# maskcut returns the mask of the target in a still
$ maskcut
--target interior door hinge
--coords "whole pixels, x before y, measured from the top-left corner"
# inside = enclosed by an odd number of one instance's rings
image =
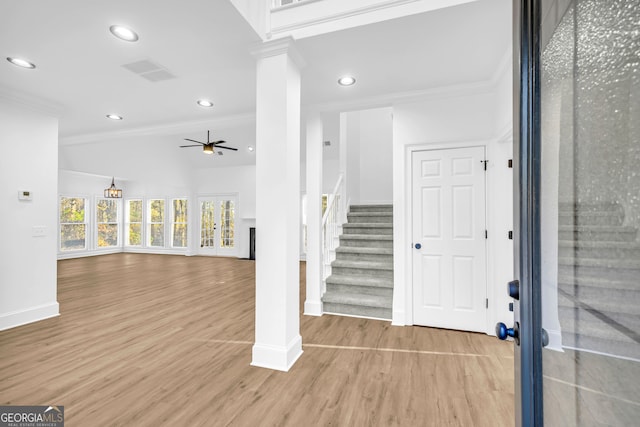
[[[489,303],[488,298],[486,298],[486,307],[488,310]]]
[[[485,230],[485,239],[488,239],[488,232],[489,231]]]
[[[513,161],[514,160],[510,159],[508,161],[508,168],[513,168]]]
[[[508,239],[512,240],[513,238],[513,231],[508,231]]]
[[[484,169],[486,172],[487,168],[487,164],[489,160],[481,160],[481,163],[485,164],[484,165]]]

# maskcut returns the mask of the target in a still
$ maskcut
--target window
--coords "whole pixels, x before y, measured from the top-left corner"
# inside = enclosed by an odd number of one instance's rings
[[[60,224],[60,251],[82,250],[86,248],[86,232],[87,226],[86,222],[87,216],[85,210],[86,200],[83,198],[75,198],[61,197],[60,202],[59,220]]]
[[[97,247],[111,247],[118,246],[119,241],[118,237],[119,233],[118,210],[118,200],[112,199],[98,199],[96,202],[96,215],[97,237]]]
[[[220,202],[221,221],[220,246],[222,248],[234,248],[234,223],[235,211],[234,202],[230,200],[224,200]]]
[[[175,199],[171,202],[173,207],[172,214],[172,247],[183,248],[187,247],[187,238],[188,234],[187,229],[188,216],[187,209],[187,199]]]
[[[153,199],[149,201],[147,218],[148,216],[148,246],[157,247],[164,247],[164,213],[165,203],[164,199]]]
[[[126,205],[126,211],[125,215],[127,223],[126,226],[126,232],[125,243],[129,246],[142,246],[142,223],[143,219],[142,206],[143,208],[142,200],[137,199],[135,200],[127,200]]]

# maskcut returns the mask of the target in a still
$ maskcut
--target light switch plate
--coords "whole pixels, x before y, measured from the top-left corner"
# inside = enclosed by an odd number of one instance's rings
[[[28,190],[19,190],[18,195],[19,200],[23,200],[28,201],[32,200],[32,192]]]

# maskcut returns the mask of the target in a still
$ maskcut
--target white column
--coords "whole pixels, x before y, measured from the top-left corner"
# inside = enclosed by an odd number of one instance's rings
[[[322,121],[319,113],[313,112],[308,115],[306,127],[306,168],[307,214],[307,246],[306,269],[306,300],[304,304],[304,313],[308,315],[321,316],[323,313],[322,298],[322,264],[323,260],[322,247],[322,214],[323,150],[323,136]]]
[[[257,59],[256,149],[256,282],[255,341],[251,365],[284,371],[288,371],[302,353],[302,342],[299,329],[300,189],[300,69],[303,65],[303,61],[296,51],[292,37],[264,43],[253,52]]]

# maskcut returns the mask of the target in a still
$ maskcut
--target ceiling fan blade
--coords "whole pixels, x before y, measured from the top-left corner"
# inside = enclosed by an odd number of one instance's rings
[[[201,145],[182,145],[184,146],[180,146],[180,148],[189,147],[201,147]]]
[[[195,142],[199,144],[206,145],[208,145],[199,141],[191,140],[193,139],[184,138],[186,141]]]
[[[217,148],[221,149],[225,149],[229,150],[238,151],[238,149],[236,148],[221,146],[217,146]]]
[[[226,143],[226,141],[224,140],[220,140],[212,143],[215,145],[222,144],[222,143]]]

